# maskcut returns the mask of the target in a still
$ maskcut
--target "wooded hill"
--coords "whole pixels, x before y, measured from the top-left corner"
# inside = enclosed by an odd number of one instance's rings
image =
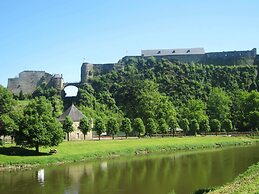
[[[194,64],[183,64],[163,59],[157,59],[153,57],[146,58],[142,57],[128,57],[119,61],[118,67],[111,72],[106,74],[97,76],[90,80],[89,83],[80,87],[76,103],[87,116],[95,118],[101,117],[105,122],[115,117],[119,122],[125,117],[130,118],[132,122],[133,120],[140,117],[146,127],[152,119],[157,126],[157,131],[161,130],[160,126],[164,124],[172,128],[172,119],[177,127],[179,125],[188,133],[192,133],[204,131],[237,130],[243,131],[259,129],[259,95],[258,90],[259,82],[259,78],[258,74],[259,66],[254,64],[242,63],[237,66]]]

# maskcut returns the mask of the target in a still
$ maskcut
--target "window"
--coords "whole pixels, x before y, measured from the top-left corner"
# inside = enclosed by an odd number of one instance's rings
[[[79,139],[80,135],[78,131],[77,135],[77,139]]]

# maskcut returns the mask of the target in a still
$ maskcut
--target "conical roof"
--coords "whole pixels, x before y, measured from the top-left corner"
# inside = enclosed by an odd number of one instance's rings
[[[71,118],[73,122],[77,122],[81,120],[81,119],[85,117],[81,111],[79,111],[73,104],[57,119],[60,121],[66,120],[65,119],[66,117],[70,117]]]

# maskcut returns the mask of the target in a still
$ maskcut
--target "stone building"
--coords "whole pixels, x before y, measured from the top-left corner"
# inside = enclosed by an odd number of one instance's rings
[[[47,73],[44,71],[24,71],[20,73],[19,72],[19,77],[13,78],[9,78],[7,88],[13,93],[17,95],[18,95],[22,90],[23,94],[32,94],[36,89],[39,86],[43,83],[46,83],[48,87],[53,87],[57,89],[63,89],[63,77],[58,74],[50,75],[52,74]]]
[[[57,119],[61,122],[63,122],[67,116],[71,118],[73,122],[73,126],[74,130],[73,132],[69,133],[69,139],[72,140],[84,140],[84,136],[80,129],[78,128],[79,126],[80,120],[85,117],[81,111],[79,111],[73,104]],[[93,138],[92,130],[86,133],[85,139],[89,140]]]

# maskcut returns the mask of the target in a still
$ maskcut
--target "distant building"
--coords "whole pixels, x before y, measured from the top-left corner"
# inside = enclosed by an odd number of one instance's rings
[[[63,89],[63,77],[58,74],[52,75],[43,71],[24,71],[20,73],[19,72],[19,77],[15,78],[9,78],[7,88],[13,93],[17,95],[18,95],[22,90],[23,94],[32,94],[36,89],[39,86],[43,83],[46,83],[48,87],[53,87],[57,89]]]
[[[69,139],[72,140],[84,140],[84,136],[80,129],[78,128],[80,123],[80,120],[85,117],[81,111],[79,111],[73,104],[57,119],[62,123],[65,119],[66,117],[70,117],[71,118],[73,122],[73,126],[74,130],[73,132],[69,133]],[[88,140],[93,138],[92,130],[86,134],[85,138],[88,139]]]
[[[113,70],[122,68],[124,63],[133,59],[137,62],[141,59],[148,59],[149,57],[153,57],[158,60],[166,59],[174,63],[184,63],[188,64],[195,63],[224,66],[247,65],[259,65],[259,56],[256,49],[240,51],[206,52],[204,48],[183,48],[181,49],[160,49],[142,50],[141,55],[135,56],[126,56],[121,59],[118,63],[94,64],[90,63],[83,63],[81,67],[81,78],[80,82],[72,83],[64,83],[62,77],[58,74],[52,75],[43,71],[24,71],[20,73],[18,78],[9,78],[7,88],[15,94],[18,95],[21,91],[25,94],[32,94],[36,89],[40,85],[44,82],[46,82],[48,87],[53,87],[60,90],[64,90],[64,87],[71,86],[79,87],[83,84],[87,83],[92,78],[95,76],[105,74]]]
[[[142,50],[141,52],[141,56],[145,57],[154,56],[170,56],[175,55],[204,55],[205,53],[205,52],[204,48],[186,48],[182,49],[162,49],[146,50]]]
[[[254,64],[257,58],[258,58],[256,48],[251,49],[253,50],[239,51],[232,51],[214,52],[210,52],[206,53],[204,49],[205,48],[185,48],[181,49],[162,49],[146,50],[142,50],[141,52],[141,56],[144,57],[154,57],[158,59],[164,58],[169,60],[172,61],[183,63],[193,63],[191,62],[198,63],[206,64],[221,65],[237,65],[245,61],[249,64]]]

